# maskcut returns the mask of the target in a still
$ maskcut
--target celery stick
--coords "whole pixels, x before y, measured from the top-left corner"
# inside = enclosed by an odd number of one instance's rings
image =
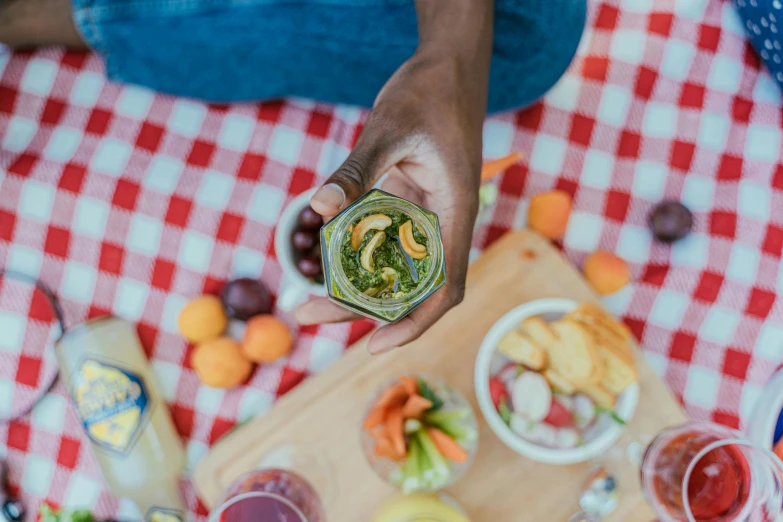
[[[409,451],[407,459],[405,464],[406,468],[406,476],[416,478],[418,479],[421,473],[420,466],[420,459],[419,455],[421,451],[421,447],[416,437],[411,437],[408,450]]]
[[[423,418],[426,423],[434,424],[438,424],[442,422],[451,422],[468,418],[470,413],[468,409],[464,408],[459,409],[454,409],[446,410],[442,409],[437,411],[424,414]]]
[[[426,455],[431,465],[430,470],[431,468],[436,476],[442,473],[448,476],[449,472],[449,465],[445,458],[438,450],[431,438],[424,430],[418,432],[418,439],[423,451]]]
[[[472,440],[476,435],[474,431],[470,427],[463,423],[458,421],[447,421],[446,420],[439,422],[433,422],[429,424],[439,429],[455,440]]]

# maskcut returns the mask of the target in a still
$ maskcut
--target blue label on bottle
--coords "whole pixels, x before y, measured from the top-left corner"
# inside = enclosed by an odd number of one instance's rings
[[[152,507],[148,512],[145,518],[147,522],[183,522],[184,518],[182,512],[178,510],[158,507]]]
[[[90,439],[100,447],[119,454],[128,454],[148,420],[152,404],[146,385],[140,376],[113,365],[92,359],[83,362],[78,371],[74,374],[72,396],[83,425]]]

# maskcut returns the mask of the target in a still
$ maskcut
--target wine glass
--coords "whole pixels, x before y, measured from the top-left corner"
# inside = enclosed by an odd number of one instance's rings
[[[332,502],[335,493],[334,476],[331,465],[323,456],[311,449],[299,446],[288,445],[275,448],[263,457],[256,468],[235,480],[225,493],[218,507],[210,513],[209,522],[256,522],[260,520],[272,522],[326,522],[325,508]]]
[[[663,430],[648,446],[641,463],[642,491],[658,517],[664,520],[685,520],[689,522],[772,521],[782,514],[783,492],[783,462],[773,453],[745,439],[740,432],[720,425],[706,422],[693,422]]]

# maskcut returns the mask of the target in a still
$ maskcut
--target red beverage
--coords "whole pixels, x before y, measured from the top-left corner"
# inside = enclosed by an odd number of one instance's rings
[[[222,514],[220,520],[222,522],[306,522],[299,511],[289,503],[279,498],[271,496],[255,496],[241,499],[227,508]]]
[[[695,463],[687,484],[688,499],[694,518],[700,522],[721,522],[735,519],[746,505],[750,492],[750,468],[746,458],[741,449],[733,444],[719,447],[708,452]],[[691,431],[678,435],[667,442],[658,455],[655,464],[655,474],[652,481],[654,493],[658,500],[672,515],[685,517],[683,502],[683,489],[686,470],[698,453],[710,444],[721,440],[718,436]]]
[[[325,518],[320,500],[314,488],[303,478],[297,474],[287,470],[277,469],[266,469],[251,472],[240,478],[226,493],[226,499],[216,519],[220,522],[324,522]]]

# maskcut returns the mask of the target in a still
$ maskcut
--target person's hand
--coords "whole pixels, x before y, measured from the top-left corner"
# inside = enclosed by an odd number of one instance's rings
[[[419,52],[404,64],[389,80],[380,93],[354,149],[342,165],[310,200],[313,209],[328,219],[371,189],[384,173],[389,173],[380,188],[438,213],[443,238],[447,276],[446,284],[414,311],[396,323],[382,327],[372,335],[368,347],[371,353],[383,352],[415,340],[449,310],[463,300],[473,228],[478,208],[482,143],[482,130],[486,104],[486,81],[462,60],[447,53]],[[360,317],[325,298],[316,298],[296,310],[297,320],[304,325],[351,320]]]

